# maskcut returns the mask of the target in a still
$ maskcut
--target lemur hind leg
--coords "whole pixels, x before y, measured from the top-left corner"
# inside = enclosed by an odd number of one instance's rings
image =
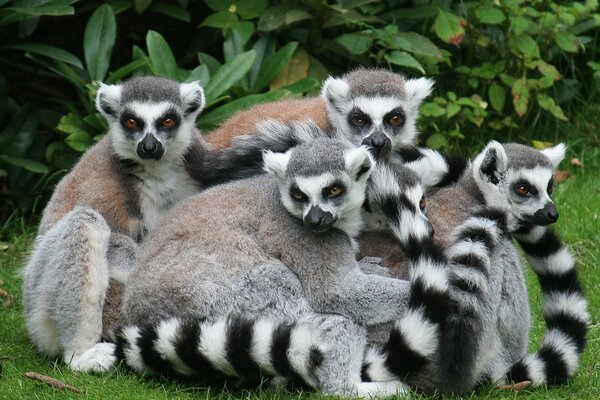
[[[93,209],[78,207],[64,216],[60,221],[44,234],[36,239],[31,258],[25,268],[24,279],[24,299],[26,324],[32,339],[41,353],[53,357],[63,356],[65,362],[74,370],[79,370],[100,372],[105,370],[113,364],[113,345],[99,342],[102,330],[102,311],[109,282],[110,273],[106,259],[110,240],[110,229],[102,216]]]

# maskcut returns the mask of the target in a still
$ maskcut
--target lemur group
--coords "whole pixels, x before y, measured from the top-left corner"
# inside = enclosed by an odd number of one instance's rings
[[[431,93],[433,82],[426,78],[410,79],[388,70],[360,68],[325,81],[319,97],[265,103],[234,115],[215,130],[202,136],[194,125],[206,102],[200,83],[181,83],[158,77],[136,77],[118,85],[100,85],[95,103],[110,125],[106,136],[87,151],[57,186],[45,209],[24,275],[24,310],[29,336],[42,355],[63,360],[72,370],[100,373],[121,365],[135,372],[190,376],[202,383],[229,382],[289,384],[346,397],[381,397],[399,395],[415,390],[426,393],[465,393],[483,384],[559,385],[576,373],[590,324],[588,305],[579,280],[573,255],[550,227],[560,216],[551,198],[554,171],[566,154],[563,143],[540,151],[522,144],[490,142],[471,160],[458,160],[419,146],[416,122],[420,103]],[[520,246],[541,287],[546,331],[536,353],[527,353],[531,321]]]

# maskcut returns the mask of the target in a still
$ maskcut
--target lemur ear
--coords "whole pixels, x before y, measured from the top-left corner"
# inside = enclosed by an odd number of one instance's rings
[[[557,168],[561,161],[564,159],[567,146],[563,143],[560,143],[555,146],[547,148],[541,150],[542,154],[549,158],[553,166],[553,168]]]
[[[349,85],[344,79],[340,78],[329,77],[323,84],[321,93],[321,97],[333,105],[338,102],[342,102],[347,100],[349,89]]]
[[[366,180],[371,174],[375,163],[367,147],[365,146],[359,146],[361,147],[354,148],[347,152],[345,156],[345,161],[346,167],[350,174],[356,181],[361,180]]]
[[[419,148],[420,157],[413,161],[404,163],[404,166],[415,172],[420,179],[421,185],[425,189],[438,185],[445,178],[449,171],[449,165],[441,154],[435,150],[423,148]]]
[[[108,85],[100,82],[100,86],[97,92],[96,99],[96,108],[107,117],[113,118],[117,118],[120,102],[122,85]]]
[[[496,185],[502,180],[507,169],[508,159],[505,151],[502,145],[496,141],[490,141],[482,152],[478,155],[474,161],[474,177],[484,181],[484,182]]]
[[[289,161],[291,157],[291,149],[284,153],[279,153],[268,150],[264,150],[263,155],[264,169],[269,173],[274,175],[280,180],[284,179]]]
[[[184,115],[187,116],[192,115],[196,115],[200,113],[204,107],[205,103],[205,97],[203,89],[199,81],[195,81],[190,83],[182,83],[180,86],[180,94],[183,110],[184,108]]]
[[[416,79],[410,79],[406,81],[405,86],[406,97],[408,101],[410,101],[413,107],[418,106],[424,99],[430,95],[434,84],[434,80],[427,78],[420,78]]]

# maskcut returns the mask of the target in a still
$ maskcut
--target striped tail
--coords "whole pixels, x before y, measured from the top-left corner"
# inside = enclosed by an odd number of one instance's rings
[[[118,331],[116,335],[116,354],[118,359],[124,361],[127,366],[140,373],[147,370],[166,375],[171,374],[189,376],[198,376],[207,380],[230,378],[254,382],[260,381],[261,377],[283,377],[314,388],[318,385],[314,374],[322,362],[323,353],[309,324],[278,322],[267,319],[251,320],[235,316],[231,316],[213,321],[195,321],[172,318],[145,327],[129,326]]]
[[[457,182],[468,166],[468,160],[463,157],[457,157],[439,153],[435,150],[413,146],[404,146],[396,150],[392,158],[393,162],[402,164],[414,170],[421,179],[424,186],[429,187],[442,187],[449,186]]]
[[[590,320],[588,305],[575,266],[575,260],[568,249],[554,232],[541,227],[535,227],[527,234],[515,235],[539,280],[543,295],[543,315],[547,328],[540,349],[535,353],[527,355],[510,369],[506,377],[509,382],[531,381],[533,385],[549,384],[554,385],[563,383],[573,376],[579,364],[580,357],[586,343],[586,336],[589,330]]]
[[[456,308],[469,307],[473,301],[463,306],[458,305],[450,290],[450,285],[459,285],[473,294],[482,281],[474,276],[489,269],[490,257],[505,231],[505,221],[504,214],[493,209],[486,209],[465,220],[455,231],[454,241],[445,255],[444,250],[429,237],[418,238],[411,236],[408,242],[401,241],[406,254],[411,263],[411,291],[407,313],[397,321],[387,342],[381,350],[370,348],[366,354],[363,374],[366,378],[374,380],[386,380],[398,378],[410,381],[414,377],[421,373],[433,362],[437,362],[440,353],[446,346],[440,346],[440,340],[448,338],[448,331],[453,329],[448,317]],[[472,362],[467,354],[466,359]],[[472,339],[467,338],[469,344]]]

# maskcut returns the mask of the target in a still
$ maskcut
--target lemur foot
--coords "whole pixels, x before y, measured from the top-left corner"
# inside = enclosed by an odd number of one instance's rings
[[[111,343],[102,342],[95,345],[78,356],[74,356],[70,358],[69,365],[72,370],[90,373],[101,373],[109,371],[116,364],[115,345]]]
[[[384,382],[362,382],[356,385],[357,397],[368,399],[372,398],[391,397],[400,395],[404,395],[408,399],[409,387],[400,381],[388,381]]]

